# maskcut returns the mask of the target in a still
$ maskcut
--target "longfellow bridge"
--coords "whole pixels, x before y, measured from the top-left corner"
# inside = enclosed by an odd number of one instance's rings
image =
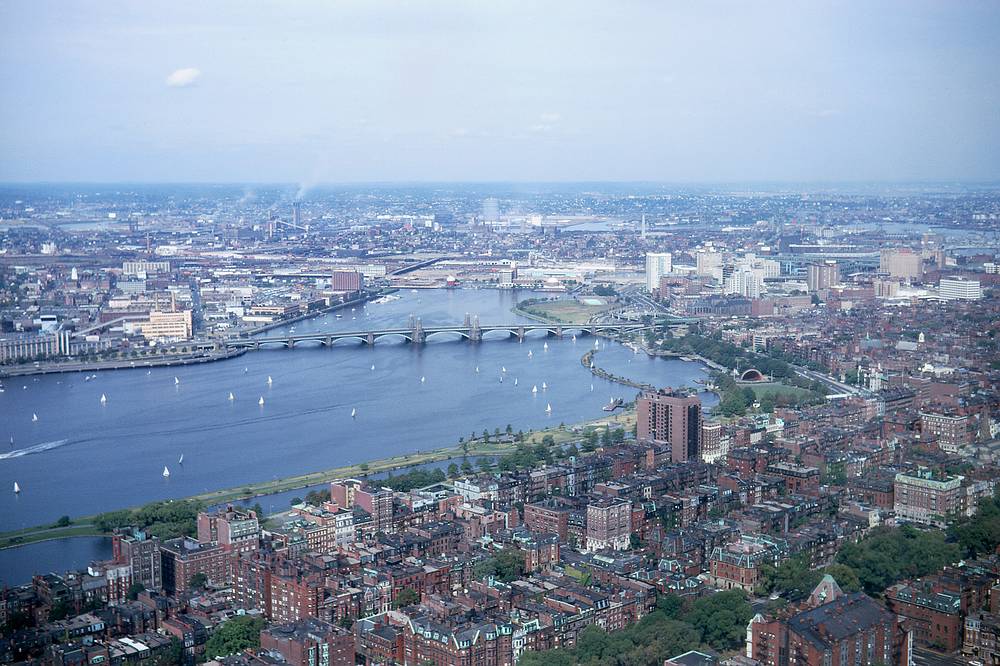
[[[260,337],[236,337],[219,340],[216,346],[231,349],[258,349],[269,346],[292,348],[301,343],[318,343],[324,346],[330,346],[340,340],[354,340],[372,346],[380,339],[391,338],[401,339],[413,344],[424,344],[431,336],[456,337],[473,342],[481,342],[487,334],[495,333],[507,335],[495,335],[490,338],[523,340],[531,332],[544,332],[546,337],[593,336],[640,331],[650,327],[640,323],[538,324],[481,325],[477,318],[466,317],[465,323],[458,325],[424,327],[419,318],[411,318],[407,328],[339,332],[321,331],[282,336]]]

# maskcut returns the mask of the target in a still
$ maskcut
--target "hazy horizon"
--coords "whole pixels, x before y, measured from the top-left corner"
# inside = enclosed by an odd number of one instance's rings
[[[296,184],[300,186],[466,183],[639,183],[663,185],[980,185],[1000,182],[1000,45],[993,34],[1000,23],[1000,2],[698,3],[507,2],[490,4],[362,1],[281,3],[96,2],[2,1],[0,80],[9,96],[0,113],[0,182],[24,184]]]

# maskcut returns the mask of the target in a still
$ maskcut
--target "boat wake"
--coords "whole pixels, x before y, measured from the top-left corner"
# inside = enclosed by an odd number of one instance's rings
[[[0,460],[10,459],[32,454],[39,453],[64,446],[70,443],[68,439],[63,439],[54,441],[41,443],[24,448],[6,452],[0,453]]]

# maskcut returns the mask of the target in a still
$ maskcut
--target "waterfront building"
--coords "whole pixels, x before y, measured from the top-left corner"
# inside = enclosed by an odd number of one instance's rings
[[[701,453],[702,412],[700,399],[696,396],[667,389],[656,391],[647,391],[640,396],[637,406],[637,434],[639,442],[669,444],[671,452],[671,462],[684,462],[698,459]]]
[[[139,323],[143,337],[150,341],[157,340],[189,340],[193,333],[192,314],[191,310],[182,310],[173,312],[150,311],[147,321]]]
[[[202,543],[218,543],[233,552],[247,553],[258,549],[261,532],[258,518],[254,511],[238,509],[229,505],[225,510],[210,512],[199,512],[197,520],[197,529],[198,541]]]
[[[347,292],[351,293],[360,291],[363,286],[363,276],[361,272],[353,270],[333,270],[331,278],[331,290],[338,292]]]
[[[113,558],[116,563],[126,564],[130,567],[132,582],[141,584],[148,590],[156,591],[162,589],[162,568],[160,548],[160,540],[154,536],[149,536],[143,531],[137,529],[127,533],[117,533],[113,535],[112,546]]]

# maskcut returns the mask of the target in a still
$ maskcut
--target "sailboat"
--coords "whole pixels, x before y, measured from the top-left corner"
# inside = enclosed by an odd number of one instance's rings
[[[269,375],[266,382],[268,386],[271,386],[273,382],[273,381],[270,375]]]
[[[543,349],[546,350],[548,349],[548,345],[546,341],[543,345]]]
[[[14,437],[12,433],[10,436],[10,446],[12,446],[13,448],[14,442]]]
[[[102,404],[104,404],[108,401],[107,400],[106,394],[102,393],[100,400],[101,405]]]
[[[536,393],[538,392],[538,388],[537,385],[533,385],[531,393]]]
[[[233,393],[231,392],[229,392],[228,399],[230,401],[234,401],[235,399],[235,397]]]
[[[576,335],[573,335],[572,338],[572,342],[575,343],[576,341]]]
[[[527,355],[529,359],[531,359],[533,355],[532,351],[530,349]]]
[[[499,383],[503,383],[503,375],[501,374],[499,378]]]
[[[420,381],[422,383],[424,383],[426,380],[425,376],[421,376]]]
[[[178,463],[180,465],[182,465],[184,460],[184,454],[182,453],[179,458]]]
[[[248,369],[246,366],[244,369],[244,374],[248,373]]]
[[[262,395],[259,399],[258,403],[261,407],[262,406],[264,405],[264,399]]]
[[[164,478],[168,478],[170,475],[169,469],[165,465],[163,470],[162,475]]]
[[[506,366],[502,366],[501,371],[502,373],[506,373],[507,371],[505,367]]]
[[[599,340],[595,340],[595,344],[594,348],[597,349],[601,348],[600,347]]]
[[[375,371],[375,369],[376,369],[374,364],[372,364],[370,368],[371,371]]]
[[[357,408],[352,408],[351,417],[354,418],[356,417],[357,410],[355,409]]]
[[[33,413],[32,418],[32,422],[36,422],[38,421],[38,417],[36,413]]]
[[[179,385],[180,382],[178,377],[174,376],[175,385]]]
[[[14,488],[13,489],[15,494],[18,494],[22,491],[19,485],[15,480],[14,484]]]
[[[479,367],[480,366],[476,366],[475,369],[475,373],[478,374],[480,372]]]
[[[514,386],[517,386],[518,384],[518,380],[516,377],[514,381]]]
[[[594,386],[592,383],[590,386],[590,391],[593,392],[594,390]]]
[[[552,408],[550,403],[547,403],[546,409],[546,413],[550,413],[552,412]]]
[[[547,390],[547,385],[544,381],[542,385],[542,391]]]

